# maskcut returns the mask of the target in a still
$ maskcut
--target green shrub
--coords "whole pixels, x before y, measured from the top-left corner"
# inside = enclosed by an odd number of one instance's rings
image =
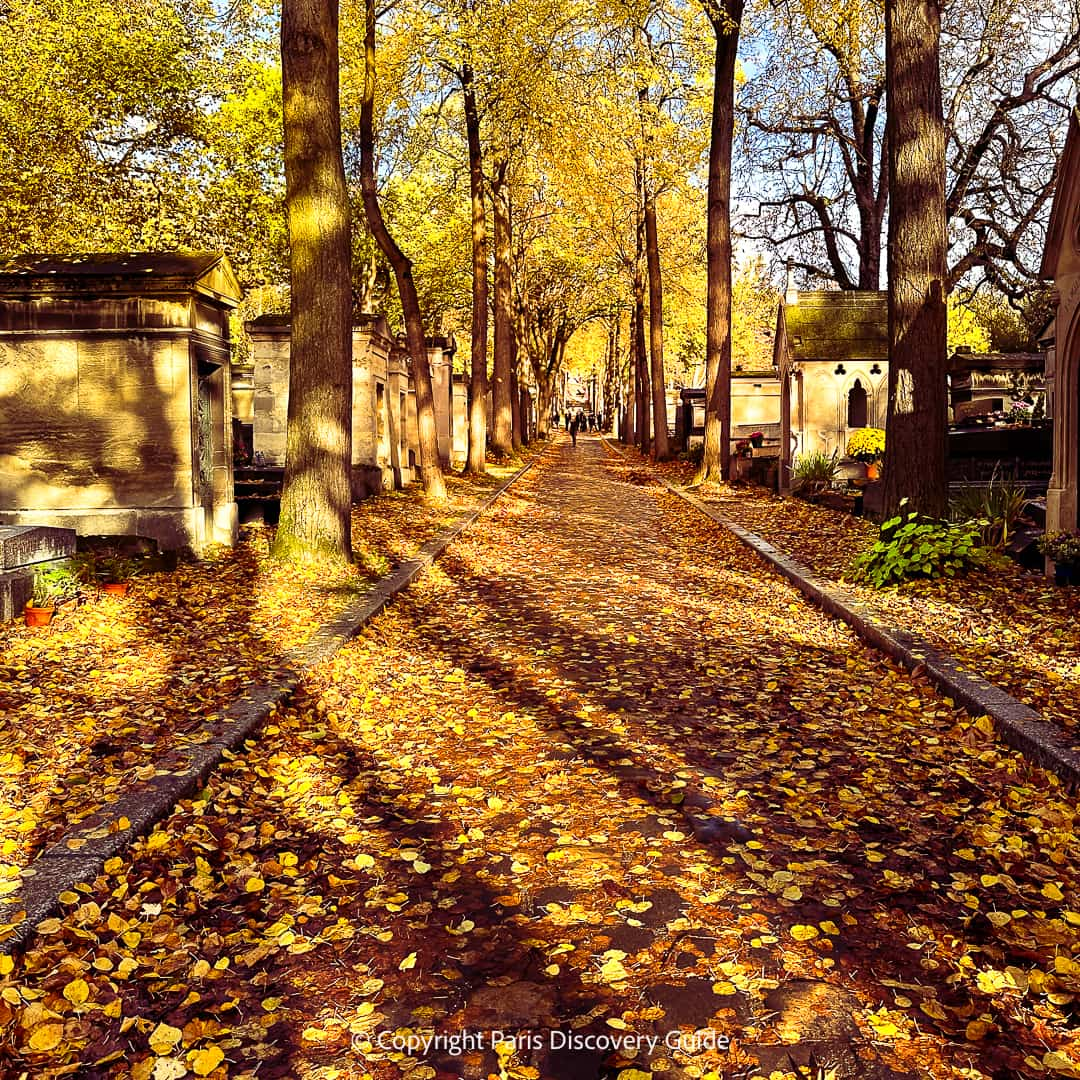
[[[897,515],[882,524],[878,542],[855,561],[853,577],[876,588],[881,588],[915,578],[953,577],[984,561],[984,551],[980,545],[980,532],[977,525],[971,522],[953,523],[932,520],[913,512]]]
[[[838,453],[828,455],[821,451],[813,451],[797,456],[794,462],[792,478],[793,490],[803,495],[820,493],[831,486],[838,470]]]
[[[63,566],[37,570],[34,575],[31,601],[32,606],[41,608],[52,607],[67,600],[76,599],[80,594],[80,584],[76,574],[70,569]]]
[[[1017,482],[1000,478],[996,468],[989,484],[985,488],[969,487],[963,489],[950,500],[950,516],[953,521],[971,523],[979,528],[982,547],[1002,548],[1009,542],[1022,516],[1028,500],[1025,487]]]

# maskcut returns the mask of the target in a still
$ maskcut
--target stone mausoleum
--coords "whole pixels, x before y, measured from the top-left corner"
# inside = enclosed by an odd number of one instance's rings
[[[885,428],[887,414],[888,372],[887,295],[880,291],[797,291],[790,287],[779,307],[774,342],[774,364],[780,381],[781,463],[781,490],[788,490],[795,457],[813,451],[844,456],[851,432],[864,427]]]
[[[200,548],[211,542],[233,543],[237,527],[231,454],[229,317],[243,293],[227,258],[219,254],[92,254],[61,256],[26,255],[0,263],[0,525],[64,526],[84,535],[135,535],[155,540],[163,549]]]
[[[420,468],[416,437],[415,397],[409,377],[406,354],[394,346],[384,317],[377,315],[357,315],[353,327],[353,493],[356,500],[411,483]],[[269,314],[250,321],[245,327],[252,341],[253,389],[251,445],[259,465],[282,467],[285,463],[291,335],[290,317],[285,314]],[[440,444],[449,458],[449,360],[443,361],[444,349],[438,344],[430,347]]]
[[[1057,311],[1047,338],[1049,348],[1046,367],[1048,414],[1053,417],[1053,470],[1047,494],[1047,530],[1080,531],[1078,487],[1080,483],[1080,109],[1073,109],[1059,171],[1059,180],[1049,225],[1041,271],[1043,278],[1054,280]]]

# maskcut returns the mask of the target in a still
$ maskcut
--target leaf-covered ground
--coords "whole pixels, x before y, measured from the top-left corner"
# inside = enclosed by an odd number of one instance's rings
[[[238,548],[217,550],[199,563],[183,564],[173,573],[136,578],[124,600],[92,593],[89,603],[60,614],[48,629],[27,629],[19,622],[0,625],[0,895],[14,887],[16,871],[67,827],[115,798],[136,779],[151,776],[165,753],[230,703],[245,685],[289,664],[288,651],[304,644],[321,622],[344,607],[393,564],[410,557],[460,510],[474,505],[496,482],[495,475],[482,482],[453,479],[450,504],[434,511],[413,493],[394,493],[359,505],[354,512],[355,567],[332,576],[279,565],[268,558],[269,530],[246,530]]]
[[[1051,580],[1002,558],[991,569],[975,571],[961,578],[914,582],[895,589],[880,590],[844,583],[886,623],[920,634],[961,661],[966,668],[987,678],[1065,729],[1080,752],[1080,589],[1056,587]],[[838,581],[850,570],[856,556],[877,540],[877,526],[849,514],[812,505],[794,498],[781,499],[762,489],[715,487],[694,491],[700,499],[804,563],[825,579]],[[674,480],[674,466],[664,471]]]
[[[1075,800],[950,704],[806,603],[730,536],[584,436],[573,452],[564,440],[356,641],[310,675],[296,700],[174,816],[45,922],[26,955],[0,962],[0,1056],[12,1077],[413,1078],[649,1078],[790,1077],[813,1056],[819,1077],[1080,1077],[1080,905]]]

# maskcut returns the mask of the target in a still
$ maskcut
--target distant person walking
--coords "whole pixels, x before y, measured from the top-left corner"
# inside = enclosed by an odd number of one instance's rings
[[[577,437],[580,427],[579,418],[575,416],[571,421],[569,425],[569,430],[572,440],[572,445],[576,448]]]

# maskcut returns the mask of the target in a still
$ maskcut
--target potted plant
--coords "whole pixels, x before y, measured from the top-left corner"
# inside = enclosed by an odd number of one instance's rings
[[[142,564],[138,560],[116,556],[99,561],[97,571],[102,589],[107,595],[124,596],[128,593],[129,580],[141,572]]]
[[[1038,550],[1055,564],[1055,583],[1059,585],[1080,584],[1080,534],[1062,531],[1057,531],[1043,534],[1037,544]]]
[[[749,439],[744,438],[736,440],[735,451],[738,456],[751,457],[751,447],[752,445]]]
[[[763,447],[764,441],[764,434],[760,431],[756,431],[751,433],[749,437],[752,447],[757,448]]]
[[[846,449],[847,456],[866,465],[866,478],[871,481],[879,479],[881,462],[884,456],[885,444],[885,430],[877,428],[868,427],[855,430],[849,438]]]
[[[79,594],[78,581],[72,571],[59,567],[35,571],[31,600],[27,602],[24,612],[25,625],[38,627],[49,625],[59,604],[63,601],[77,599]]]

